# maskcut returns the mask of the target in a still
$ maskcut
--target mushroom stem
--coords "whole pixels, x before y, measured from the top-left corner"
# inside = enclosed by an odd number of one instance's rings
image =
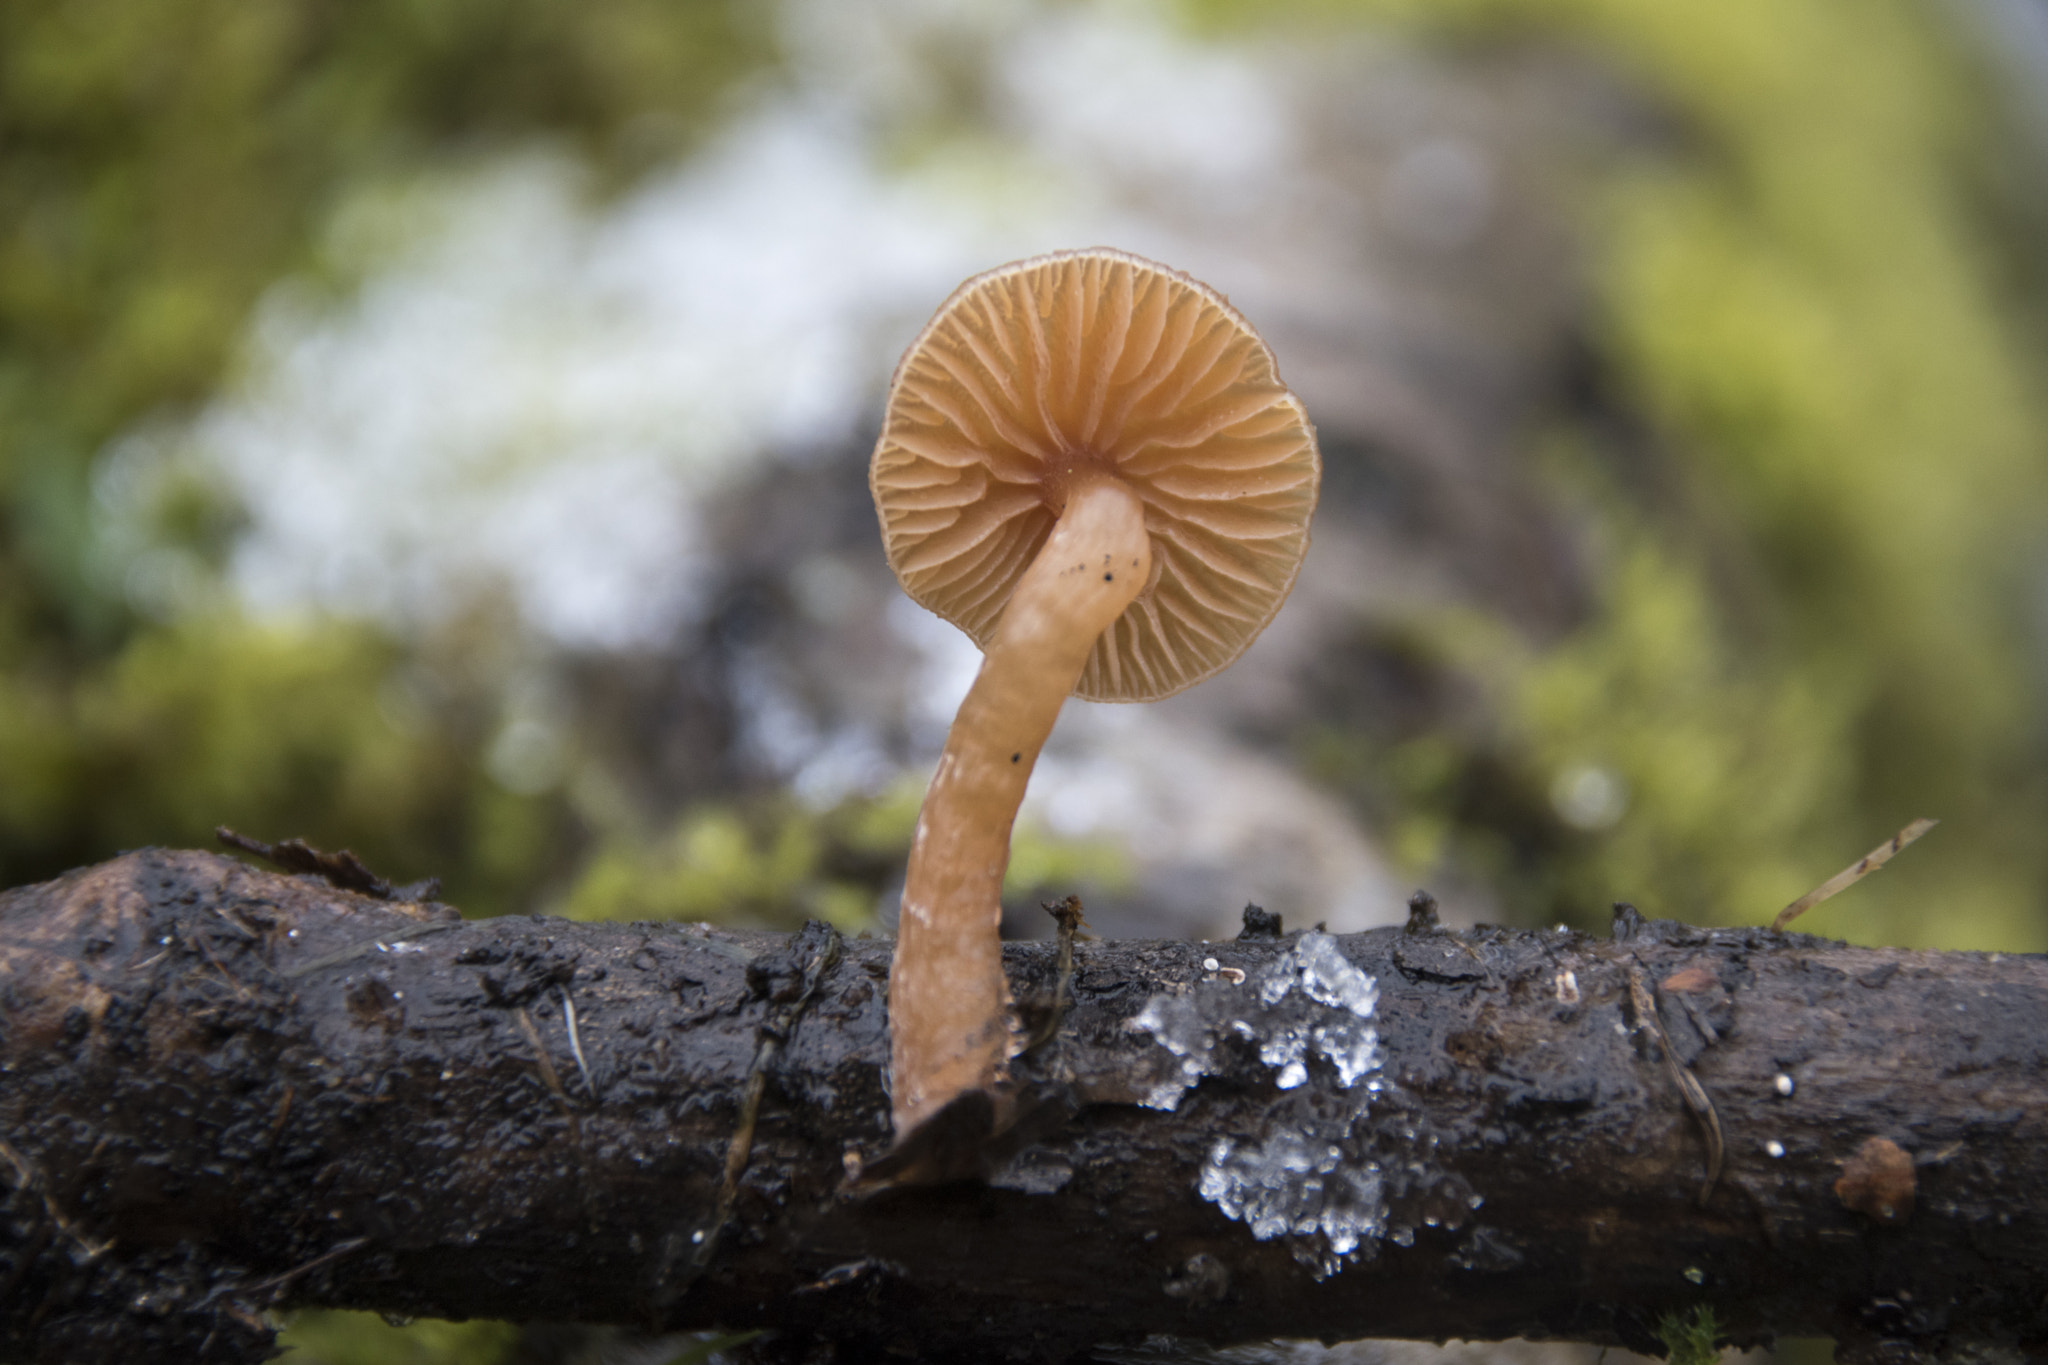
[[[1000,893],[1009,858],[1011,829],[1036,758],[1097,639],[1139,594],[1151,576],[1151,551],[1141,500],[1121,481],[1107,475],[1072,484],[1065,509],[1001,615],[976,679],[957,713],[922,808],[912,845],[890,985],[892,1118],[898,1141],[957,1096],[993,1087],[1007,1058],[1014,1025],[1000,948]]]

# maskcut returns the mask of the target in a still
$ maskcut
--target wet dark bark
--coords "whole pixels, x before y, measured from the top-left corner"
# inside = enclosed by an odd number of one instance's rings
[[[443,907],[375,899],[203,853],[144,852],[0,897],[0,1357],[37,1360],[261,1360],[273,1305],[338,1305],[420,1315],[778,1329],[835,1343],[840,1356],[1056,1360],[1157,1334],[1218,1343],[1280,1336],[1559,1337],[1651,1348],[1657,1316],[1709,1304],[1735,1340],[1830,1334],[1870,1358],[2048,1349],[2048,958],[1857,949],[1807,936],[1618,921],[1615,938],[1489,930],[1080,945],[1071,1003],[1054,1038],[1021,1060],[1017,1126],[988,1146],[961,1137],[932,1158],[983,1162],[988,1179],[849,1196],[848,1171],[886,1151],[886,942],[736,933],[690,926],[457,920]],[[1020,1002],[1050,998],[1053,945],[1015,944],[1007,959]],[[720,1198],[747,1081],[760,1058],[760,1108],[740,1179]],[[1711,1128],[1726,1152],[1709,1188]]]

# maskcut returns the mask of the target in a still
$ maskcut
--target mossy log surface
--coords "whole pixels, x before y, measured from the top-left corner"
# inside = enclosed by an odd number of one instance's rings
[[[1087,1359],[1094,1348],[1164,1335],[1208,1344],[1278,1337],[1558,1337],[1654,1349],[1658,1315],[1709,1304],[1734,1341],[1827,1334],[1868,1360],[2048,1351],[2048,958],[1855,948],[1800,934],[1702,930],[1618,914],[1614,938],[1487,929],[1456,935],[1428,923],[1341,937],[1249,931],[1231,943],[1082,943],[1058,1032],[1015,1063],[1014,1126],[990,1138],[987,1107],[949,1110],[916,1168],[971,1178],[876,1188],[890,1129],[885,1088],[888,942],[524,918],[463,922],[444,906],[372,898],[205,853],[146,851],[0,896],[0,1358],[37,1361],[262,1360],[271,1307],[328,1305],[419,1315],[777,1329],[757,1350],[816,1359]],[[1005,951],[1027,1029],[1042,1023],[1055,990],[1055,946],[1028,942]],[[751,1075],[761,1096],[750,1142],[733,1142]]]

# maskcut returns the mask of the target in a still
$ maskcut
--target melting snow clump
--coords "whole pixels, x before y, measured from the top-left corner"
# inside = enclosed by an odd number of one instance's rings
[[[1321,1234],[1331,1256],[1314,1260],[1326,1274],[1338,1268],[1337,1260],[1355,1252],[1365,1238],[1385,1235],[1387,1214],[1382,1175],[1378,1163],[1352,1164],[1344,1148],[1301,1129],[1280,1129],[1255,1146],[1221,1137],[1210,1149],[1198,1186],[1199,1192],[1232,1219],[1245,1222],[1259,1241],[1290,1234],[1309,1239]]]
[[[1319,931],[1303,935],[1293,954],[1298,960],[1301,986],[1311,998],[1325,1005],[1338,1006],[1361,1018],[1370,1018],[1377,1004],[1377,985],[1373,978],[1351,964],[1342,954],[1334,937]]]
[[[1273,1072],[1272,1084],[1286,1094],[1266,1110],[1257,1135],[1220,1137],[1210,1147],[1198,1182],[1199,1193],[1262,1240],[1292,1238],[1296,1257],[1326,1277],[1382,1239],[1410,1234],[1407,1224],[1389,1227],[1391,1197],[1436,1187],[1442,1176],[1407,1154],[1384,1158],[1368,1125],[1369,1097],[1380,1092],[1381,1049],[1373,1018],[1379,995],[1375,978],[1351,964],[1332,935],[1311,931],[1241,985],[1212,980],[1196,983],[1190,993],[1155,995],[1132,1023],[1179,1061],[1156,1081],[1143,1103],[1171,1111],[1203,1078],[1256,1064]],[[1319,1074],[1325,1083],[1307,1086]]]
[[[1299,1087],[1309,1079],[1308,1059],[1316,1055],[1331,1064],[1338,1086],[1348,1090],[1381,1065],[1377,1031],[1370,1022],[1379,997],[1375,980],[1345,959],[1333,935],[1314,931],[1302,935],[1289,951],[1238,986],[1227,981],[1202,982],[1191,995],[1159,995],[1150,1000],[1132,1024],[1182,1061],[1177,1069],[1158,1082],[1142,1103],[1171,1111],[1190,1088],[1223,1068],[1217,1051],[1228,1034],[1255,1046],[1260,1063],[1279,1072],[1276,1084],[1285,1091]],[[1297,993],[1327,1010],[1305,1010],[1288,998]]]

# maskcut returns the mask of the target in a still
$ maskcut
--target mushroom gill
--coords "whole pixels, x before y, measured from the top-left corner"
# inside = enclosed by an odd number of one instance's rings
[[[1180,273],[1121,252],[1097,249],[1036,258],[993,270],[963,283],[912,345],[896,373],[871,475],[886,551],[906,592],[986,647],[1015,582],[1044,544],[1076,478],[1107,473],[1127,485],[1143,503],[1154,556],[1153,581],[1092,650],[1074,694],[1092,700],[1151,700],[1170,695],[1228,666],[1270,620],[1291,586],[1305,551],[1320,471],[1313,430],[1299,401],[1280,383],[1271,351],[1220,294]]]

